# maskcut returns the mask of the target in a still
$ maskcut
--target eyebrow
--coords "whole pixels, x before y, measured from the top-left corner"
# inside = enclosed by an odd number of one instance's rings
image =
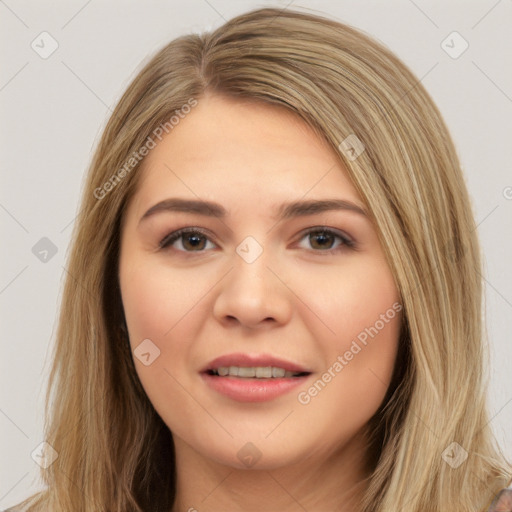
[[[299,201],[284,203],[278,208],[275,219],[284,220],[297,217],[312,215],[329,211],[350,211],[368,218],[368,215],[365,209],[350,201],[335,198],[335,199]],[[179,212],[195,214],[218,218],[224,218],[228,215],[228,211],[221,205],[212,201],[176,198],[170,198],[160,202],[149,208],[141,218],[139,224],[144,220],[158,213],[165,212]]]

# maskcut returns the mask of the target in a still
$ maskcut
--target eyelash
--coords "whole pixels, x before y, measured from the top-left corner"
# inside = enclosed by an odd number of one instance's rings
[[[301,234],[299,241],[312,233],[320,233],[330,235],[341,240],[341,242],[337,247],[328,249],[320,249],[318,250],[312,249],[313,252],[320,253],[324,255],[331,255],[347,249],[354,249],[356,245],[354,241],[341,233],[325,227],[318,226],[316,227],[310,228]],[[208,234],[199,228],[190,228],[188,227],[180,229],[169,234],[159,243],[159,249],[163,250],[170,246],[181,237],[186,234],[199,234],[209,239]],[[200,253],[205,252],[205,249],[196,251],[178,250],[179,252],[190,253]]]

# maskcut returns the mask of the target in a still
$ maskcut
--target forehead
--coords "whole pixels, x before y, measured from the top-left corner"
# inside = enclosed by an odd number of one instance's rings
[[[198,100],[198,104],[147,154],[140,171],[142,175],[137,194],[139,204],[165,199],[169,194],[213,199],[226,204],[247,197],[266,199],[275,204],[283,200],[298,199],[309,194],[315,197],[338,195],[356,201],[360,199],[342,163],[327,142],[321,138],[298,116],[285,108],[257,102],[242,101],[216,96],[208,96]]]

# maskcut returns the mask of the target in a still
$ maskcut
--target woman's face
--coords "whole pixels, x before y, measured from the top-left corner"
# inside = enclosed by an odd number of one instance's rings
[[[365,214],[363,203],[335,154],[304,122],[282,108],[209,96],[203,98],[145,158],[140,187],[130,203],[123,222],[119,275],[123,304],[138,377],[157,412],[172,431],[177,450],[192,450],[196,455],[233,467],[278,468],[311,458],[323,460],[354,439],[382,403],[392,375],[398,342],[401,310],[398,293],[373,224]],[[184,228],[190,231],[174,237],[170,235]]]

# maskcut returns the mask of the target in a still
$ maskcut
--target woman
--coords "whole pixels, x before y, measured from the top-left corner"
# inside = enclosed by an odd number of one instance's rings
[[[357,512],[502,510],[512,469],[493,441],[486,407],[482,341],[480,259],[476,228],[453,143],[435,105],[417,79],[389,51],[353,28],[322,18],[289,10],[259,9],[237,17],[208,35],[180,37],[165,47],[140,72],[117,105],[94,156],[74,232],[50,384],[48,400],[47,461],[43,476],[49,488],[25,502],[29,511],[328,510]]]

